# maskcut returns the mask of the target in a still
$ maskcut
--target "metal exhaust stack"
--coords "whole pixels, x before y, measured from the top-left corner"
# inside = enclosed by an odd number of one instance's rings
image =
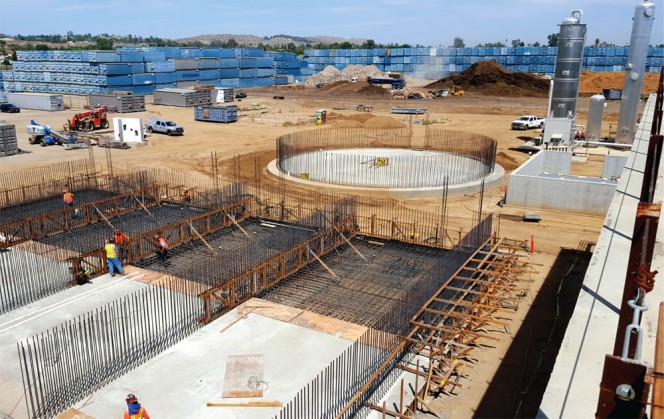
[[[615,143],[632,144],[635,136],[637,110],[640,98],[647,55],[655,12],[655,6],[653,2],[646,1],[636,6],[629,48],[628,61],[625,67],[625,76]]]
[[[569,17],[565,18],[560,25],[555,75],[553,81],[553,89],[550,100],[551,105],[547,116],[544,134],[544,143],[554,145],[569,145],[573,139],[572,130],[575,124],[579,85],[583,53],[586,35],[586,25],[582,23],[583,10],[574,10]]]

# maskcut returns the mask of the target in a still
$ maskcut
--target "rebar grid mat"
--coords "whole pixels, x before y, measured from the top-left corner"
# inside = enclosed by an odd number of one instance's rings
[[[205,236],[204,240],[194,240],[170,250],[168,259],[164,261],[159,260],[156,254],[137,263],[138,266],[172,275],[211,286],[216,286],[231,278],[292,247],[319,231],[319,228],[303,225],[292,225],[281,223],[272,223],[258,219],[248,219],[239,223],[239,227],[234,224],[216,232]],[[242,232],[240,228],[245,230],[249,237]]]
[[[429,391],[446,391],[462,374],[472,349],[481,345],[481,339],[491,339],[487,325],[493,324],[505,327],[505,321],[495,318],[496,311],[514,310],[525,290],[517,284],[523,277],[533,272],[528,263],[519,260],[528,254],[523,251],[525,243],[506,239],[489,239],[473,253],[456,253],[464,258],[454,266],[454,272],[444,281],[439,280],[414,310],[411,303],[417,299],[409,297],[396,301],[392,308],[377,324],[380,330],[371,329],[350,348],[334,361],[298,394],[275,418],[283,419],[309,417],[313,418],[332,417],[338,418],[365,417],[373,410],[391,417],[410,417]],[[381,406],[380,399],[399,378],[400,371],[414,374],[421,384],[404,391],[404,382],[401,378],[402,396],[399,405]],[[415,354],[429,360],[427,364],[413,367],[412,361]],[[403,319],[412,319],[404,328]],[[411,394],[410,399],[404,400],[403,394]],[[420,283],[432,282],[426,277]]]
[[[356,239],[351,242],[367,260],[362,259],[350,246],[339,248],[321,259],[336,276],[334,276],[319,264],[309,265],[260,297],[267,300],[347,321],[376,329],[378,320],[383,318],[397,300],[402,300],[409,290],[421,280],[436,281],[450,264],[446,255],[449,251],[409,245],[397,242],[387,242],[380,244],[370,244],[365,240]]]
[[[367,408],[388,413],[411,416],[423,400],[430,394],[452,394],[453,390],[463,386],[459,381],[465,374],[465,369],[474,362],[470,355],[473,350],[484,345],[481,341],[499,339],[489,334],[503,328],[507,333],[507,323],[504,318],[497,319],[496,315],[503,311],[517,311],[519,301],[529,290],[519,283],[530,281],[526,277],[536,272],[528,262],[521,259],[527,256],[525,242],[502,238],[489,240],[468,259],[418,312],[411,321],[413,328],[403,338],[402,348],[428,359],[427,372],[416,371],[411,368],[399,367],[422,377],[425,384],[414,392],[412,401],[385,412],[378,402],[380,398],[377,394],[361,402],[362,397],[359,393],[341,411],[337,417],[345,417],[355,403],[362,403]],[[400,347],[392,353],[395,359],[402,354]]]
[[[85,225],[55,234],[51,235],[40,240],[43,243],[75,251],[79,253],[85,253],[103,247],[106,241],[114,236],[114,229],[117,228],[129,236],[137,236],[184,219],[203,213],[203,211],[195,207],[171,204],[166,203],[158,206],[154,205],[149,206],[149,213],[139,207],[132,212],[116,216],[108,215],[108,223],[103,221],[92,224]],[[132,198],[127,198],[131,202]]]
[[[57,195],[30,201],[0,208],[0,225],[39,215],[68,208],[64,203],[62,190],[60,190]],[[101,200],[116,195],[115,193],[97,189],[83,189],[81,190],[73,190],[75,199],[74,204],[77,205]]]

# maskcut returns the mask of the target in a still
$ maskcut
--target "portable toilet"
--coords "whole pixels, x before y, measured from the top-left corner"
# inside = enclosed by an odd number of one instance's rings
[[[317,110],[316,113],[316,124],[320,126],[321,125],[325,125],[326,123],[326,110]]]

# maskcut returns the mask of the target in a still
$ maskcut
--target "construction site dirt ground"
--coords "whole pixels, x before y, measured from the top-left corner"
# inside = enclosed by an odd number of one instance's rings
[[[275,141],[278,136],[300,130],[317,129],[314,116],[317,109],[326,109],[328,125],[348,126],[385,127],[403,125],[412,127],[415,148],[424,139],[425,124],[435,128],[474,132],[494,138],[498,142],[497,161],[508,174],[528,159],[530,155],[513,150],[535,135],[536,131],[511,131],[510,122],[521,114],[545,115],[547,98],[523,97],[492,97],[468,93],[464,96],[429,100],[394,100],[388,95],[364,94],[349,82],[349,88],[338,93],[302,86],[292,86],[246,89],[248,98],[232,103],[240,107],[238,122],[227,124],[194,121],[194,109],[153,105],[149,96],[145,112],[109,115],[109,117],[142,118],[157,116],[175,121],[185,129],[185,136],[177,137],[155,134],[148,136],[146,144],[128,150],[91,147],[97,166],[106,166],[110,158],[116,173],[130,167],[161,167],[195,172],[205,179],[212,171],[211,152],[216,152],[223,173],[253,180],[258,174],[264,182],[275,182],[266,171],[267,163],[276,157]],[[517,312],[499,314],[513,319],[508,329],[493,333],[500,341],[487,341],[489,345],[473,352],[479,362],[459,382],[463,386],[454,390],[455,397],[442,397],[428,401],[428,405],[449,417],[482,417],[533,416],[536,412],[567,321],[575,302],[591,254],[592,244],[597,239],[604,217],[510,206],[497,206],[505,191],[502,186],[485,191],[482,202],[485,210],[494,212],[494,228],[499,235],[524,241],[524,250],[530,250],[531,238],[536,252],[530,257],[535,271],[528,295],[522,301]],[[58,130],[73,113],[83,110],[85,97],[67,96],[64,101],[70,109],[60,112],[26,110],[0,118],[16,126],[19,149],[29,152],[0,159],[0,173],[89,157],[91,152],[87,149],[69,150],[55,146],[29,145],[25,128],[32,119]],[[449,197],[447,203],[450,217],[472,218],[481,198],[479,193]],[[601,176],[604,154],[589,150],[573,162],[572,175]],[[603,134],[607,134],[618,118],[619,101],[609,101],[605,110]],[[423,118],[389,114],[393,106],[428,108]],[[404,200],[401,205],[418,209],[433,208],[441,204],[441,198]],[[589,98],[579,98],[579,123],[584,124]],[[538,223],[522,222],[524,213],[535,213],[543,219]],[[359,104],[372,106],[372,113],[345,110]],[[233,157],[240,155],[240,165],[234,164]]]

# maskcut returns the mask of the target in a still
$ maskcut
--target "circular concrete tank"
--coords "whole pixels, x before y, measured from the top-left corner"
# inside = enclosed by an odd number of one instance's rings
[[[427,129],[424,147],[415,148],[411,146],[411,138],[407,130],[329,129],[299,132],[280,137],[277,141],[278,158],[269,165],[269,172],[291,181],[324,189],[349,192],[372,191],[384,191],[396,196],[413,197],[440,196],[447,187],[449,193],[466,193],[479,191],[483,182],[487,188],[502,183],[504,173],[503,168],[495,164],[496,140],[481,135],[449,130]]]

